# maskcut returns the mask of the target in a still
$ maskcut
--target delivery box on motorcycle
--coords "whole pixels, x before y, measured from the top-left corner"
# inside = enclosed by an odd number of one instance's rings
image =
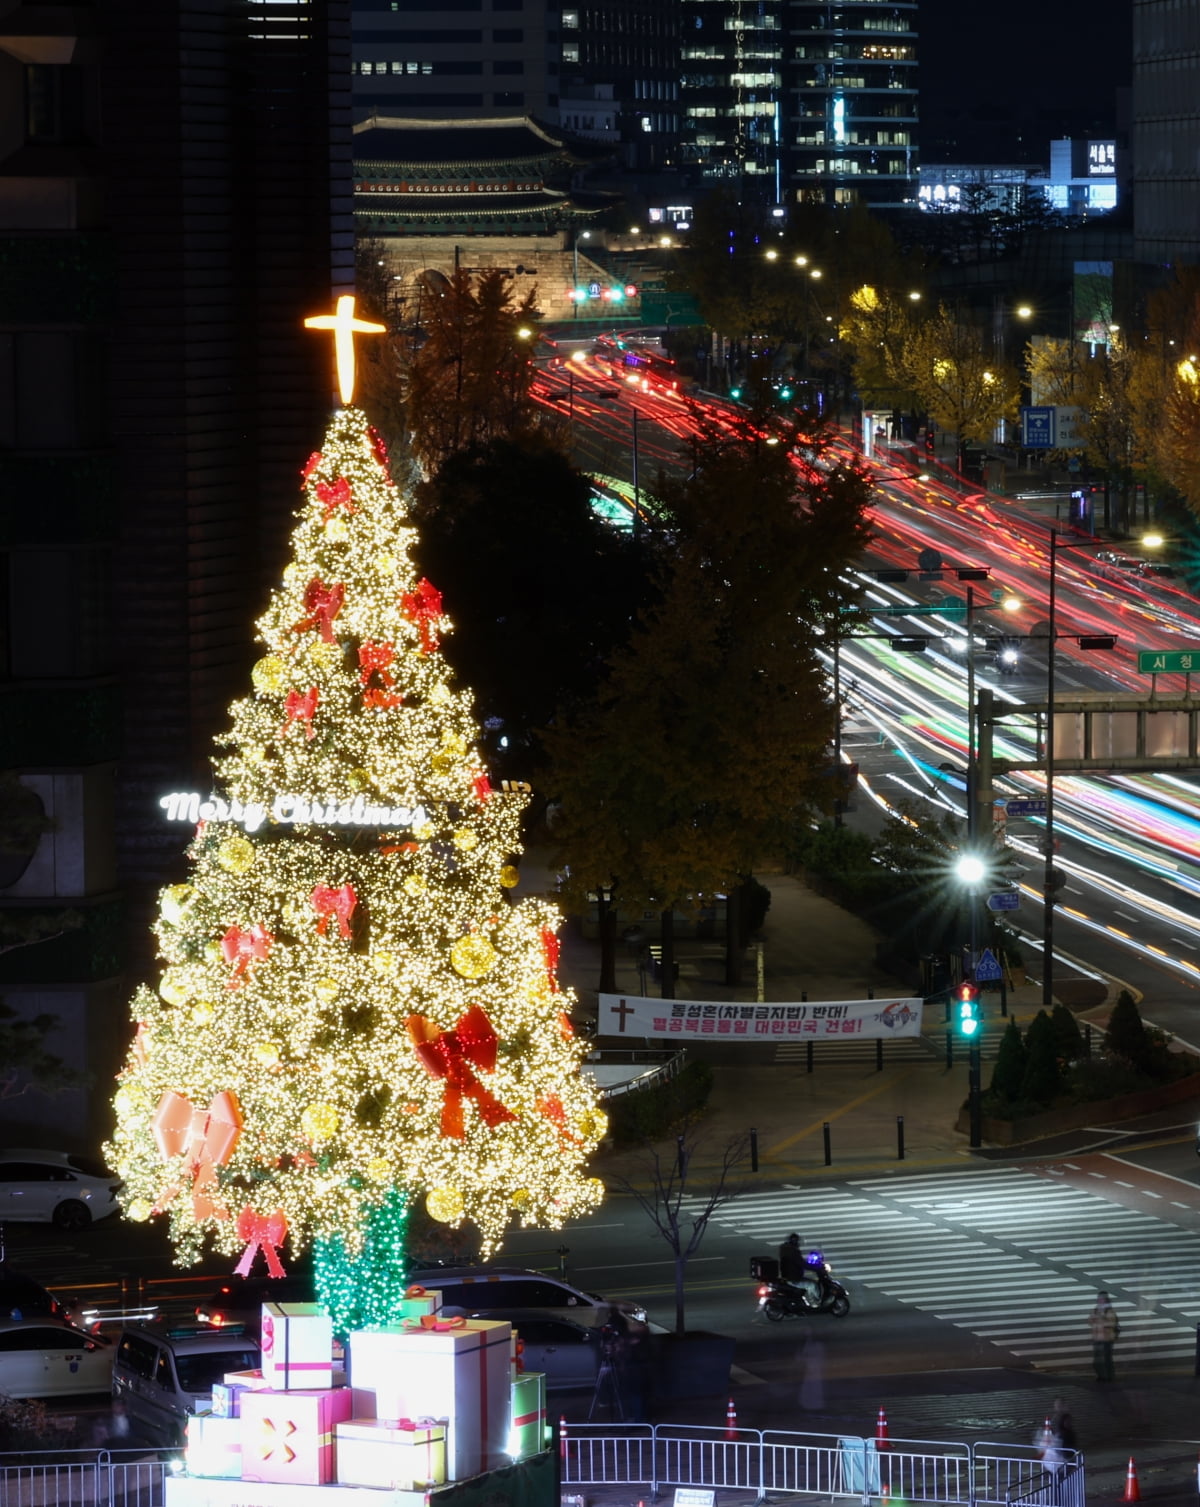
[[[779,1281],[779,1262],[775,1257],[765,1256],[755,1256],[750,1258],[750,1276],[755,1280],[769,1282]]]

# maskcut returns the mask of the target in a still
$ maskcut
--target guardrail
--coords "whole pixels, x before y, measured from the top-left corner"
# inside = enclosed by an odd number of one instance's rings
[[[809,1495],[852,1498],[868,1504],[875,1498],[974,1507],[1085,1507],[1083,1459],[1068,1450],[1065,1468],[1056,1474],[1046,1473],[1033,1446],[892,1439],[882,1446],[869,1437],[676,1425],[567,1424],[560,1438],[563,1486],[643,1487],[656,1496],[662,1488],[693,1487],[743,1491],[759,1503],[769,1495]]]
[[[164,1500],[164,1482],[171,1469],[166,1460],[139,1450],[83,1450],[77,1451],[40,1451],[0,1454],[0,1507],[162,1507]]]
[[[627,1082],[599,1088],[599,1098],[601,1102],[631,1093],[640,1092],[652,1086],[670,1081],[681,1071],[687,1060],[686,1048],[669,1053],[656,1050],[598,1049],[588,1055],[586,1062],[598,1065],[628,1064],[632,1066],[644,1063],[654,1065],[653,1069]]]

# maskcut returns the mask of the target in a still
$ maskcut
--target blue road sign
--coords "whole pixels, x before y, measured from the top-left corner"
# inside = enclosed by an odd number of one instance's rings
[[[1055,410],[1053,406],[1025,407],[1021,408],[1022,439],[1021,443],[1024,448],[1053,449],[1055,442]]]
[[[984,949],[979,958],[974,970],[974,977],[976,982],[999,982],[1002,977],[1001,966],[991,949]]]
[[[988,896],[986,903],[988,909],[995,912],[1000,911],[1017,911],[1020,906],[1020,892],[1015,890],[995,893]]]
[[[1010,798],[1006,803],[1005,809],[1008,817],[1046,816],[1047,804],[1045,798]]]

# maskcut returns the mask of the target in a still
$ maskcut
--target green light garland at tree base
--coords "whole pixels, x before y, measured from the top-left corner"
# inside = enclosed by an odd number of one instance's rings
[[[352,1256],[339,1236],[317,1239],[314,1244],[314,1271],[318,1301],[331,1317],[334,1334],[343,1341],[350,1332],[397,1320],[406,1287],[406,1234],[410,1204],[409,1194],[393,1189],[381,1203],[366,1215],[366,1228],[361,1251]]]

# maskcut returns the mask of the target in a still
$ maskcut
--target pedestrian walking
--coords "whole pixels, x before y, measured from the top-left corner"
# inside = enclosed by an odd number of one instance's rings
[[[1093,1348],[1093,1362],[1097,1380],[1103,1382],[1115,1381],[1114,1356],[1114,1346],[1120,1331],[1119,1320],[1106,1291],[1100,1290],[1097,1295],[1097,1302],[1088,1315]]]
[[[1053,1405],[1053,1411],[1050,1422],[1051,1427],[1057,1436],[1063,1448],[1073,1452],[1078,1450],[1077,1436],[1073,1417],[1064,1399],[1056,1396]]]

